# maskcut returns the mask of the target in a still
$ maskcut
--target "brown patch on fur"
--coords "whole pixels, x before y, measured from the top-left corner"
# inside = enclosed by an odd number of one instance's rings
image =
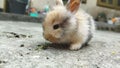
[[[52,42],[55,42],[56,40],[57,39],[50,34],[46,34],[45,37],[46,39]]]
[[[66,6],[68,7],[66,8],[72,12],[77,11],[79,9],[80,1],[81,0],[70,0],[70,3]]]
[[[44,33],[44,37],[48,40],[52,42],[56,42],[54,41],[58,40],[56,39],[60,37],[61,30],[57,29],[59,30],[54,30],[53,27],[55,24],[60,24],[64,16],[61,15],[64,15],[60,13],[55,11],[52,11],[48,13],[45,19],[45,22],[43,23]]]
[[[45,20],[46,21],[46,23],[50,23],[50,24],[53,24],[58,22],[59,23],[62,19],[63,16],[62,16],[63,14],[61,14],[59,12],[53,11],[49,13],[48,14]],[[59,21],[59,22],[58,21]]]

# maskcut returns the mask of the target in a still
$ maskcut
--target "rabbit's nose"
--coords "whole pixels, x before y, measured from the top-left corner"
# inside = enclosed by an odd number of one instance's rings
[[[57,39],[50,34],[48,34],[46,35],[45,33],[44,37],[45,39],[51,42],[55,42],[56,40]]]
[[[47,40],[49,40],[50,36],[50,35],[43,33],[44,38]]]
[[[47,40],[49,40],[49,38],[47,37],[44,38]]]

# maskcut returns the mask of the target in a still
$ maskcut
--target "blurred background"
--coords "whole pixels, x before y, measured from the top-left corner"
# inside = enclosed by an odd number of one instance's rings
[[[81,0],[81,3],[80,8],[84,10],[88,13],[93,16],[94,20],[96,21],[97,27],[98,29],[105,30],[115,31],[119,32],[120,30],[120,25],[119,27],[120,23],[120,0],[91,0],[93,1],[89,0]],[[17,14],[26,15],[31,17],[38,18],[42,16],[44,17],[46,14],[46,13],[50,11],[55,4],[55,0],[0,0],[0,12],[3,13],[8,13]],[[68,0],[63,0],[64,4],[66,4]]]

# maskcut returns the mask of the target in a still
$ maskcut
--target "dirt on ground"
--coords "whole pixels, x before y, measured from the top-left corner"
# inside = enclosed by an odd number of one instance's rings
[[[94,38],[91,40],[90,45],[81,49],[77,51],[70,51],[69,49],[65,48],[58,47],[58,48],[47,45],[49,47],[45,48],[44,47],[44,43],[45,45],[47,41],[43,38],[42,33],[42,28],[41,23],[20,22],[16,21],[0,21],[0,68],[120,68],[120,33],[111,32],[105,31],[96,31]],[[55,46],[61,46],[56,44]]]

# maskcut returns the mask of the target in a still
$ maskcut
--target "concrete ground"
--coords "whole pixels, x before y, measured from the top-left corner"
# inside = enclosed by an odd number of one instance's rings
[[[120,68],[120,33],[109,32],[105,31],[96,31],[95,35],[91,42],[90,41],[90,46],[85,47],[81,49],[78,51],[71,51],[67,49],[63,49],[59,48],[49,47],[45,50],[41,49],[35,49],[38,48],[38,44],[39,45],[45,42],[46,42],[42,36],[42,32],[41,23],[36,23],[22,22],[4,21],[0,21],[0,68]]]

